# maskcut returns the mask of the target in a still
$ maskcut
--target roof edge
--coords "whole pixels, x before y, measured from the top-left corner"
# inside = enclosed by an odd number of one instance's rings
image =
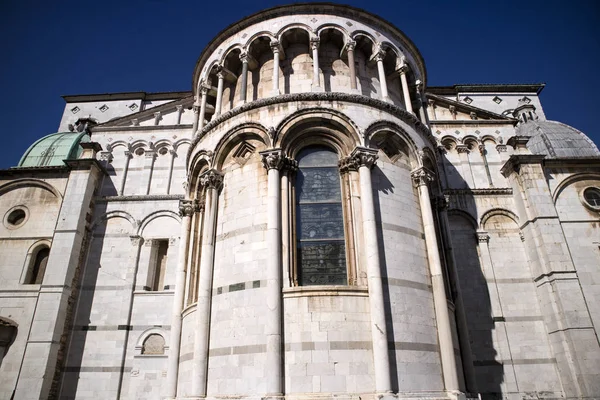
[[[92,94],[66,95],[61,96],[65,101],[66,103],[79,102],[106,101],[127,100],[135,99],[148,100],[174,100],[191,95],[192,91],[161,92],[147,92],[142,91],[138,92],[122,92],[114,93]]]
[[[518,83],[516,84],[455,84],[451,86],[431,86],[427,87],[426,91],[433,94],[440,95],[454,95],[462,92],[479,93],[493,92],[512,93],[534,93],[538,96],[547,84],[543,83],[526,83],[522,84]]]

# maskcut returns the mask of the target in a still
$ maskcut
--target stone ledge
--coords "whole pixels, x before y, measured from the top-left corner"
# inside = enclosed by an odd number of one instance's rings
[[[338,296],[361,297],[368,297],[368,288],[365,286],[321,285],[316,285],[314,286],[302,286],[286,288],[282,290],[284,298],[305,297],[328,296]]]

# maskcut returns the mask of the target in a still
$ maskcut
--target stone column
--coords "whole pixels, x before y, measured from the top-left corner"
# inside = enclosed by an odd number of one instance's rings
[[[346,43],[346,47],[348,59],[348,63],[350,74],[350,83],[351,89],[357,89],[356,75],[354,55],[354,50],[356,45],[356,41],[350,40]]]
[[[200,89],[201,93],[201,99],[199,117],[198,126],[197,130],[198,132],[202,130],[204,126],[206,107],[207,96],[209,88],[205,85],[201,85]]]
[[[198,100],[197,98],[193,106],[194,120],[193,119],[192,135],[193,135],[197,132],[198,128],[199,118],[200,105]]]
[[[198,293],[198,298],[196,312],[196,328],[194,346],[194,353],[192,383],[192,397],[204,398],[206,396],[209,340],[210,322],[210,314],[212,295],[212,283],[214,263],[214,253],[218,197],[224,177],[217,171],[212,169],[203,173],[200,178],[201,185],[206,188],[204,226],[202,232],[202,248],[199,272]]]
[[[186,264],[187,252],[189,244],[190,228],[191,218],[195,210],[194,203],[192,200],[180,200],[179,207],[179,212],[182,218],[176,275],[175,288],[171,324],[169,355],[167,369],[167,378],[165,396],[169,399],[175,399],[177,394],[177,385],[179,362],[182,321],[181,313],[183,309],[184,301],[186,273],[187,268]]]
[[[421,119],[421,122],[429,126],[429,124],[425,110],[426,103],[423,101],[424,97],[424,94],[422,93],[423,89],[423,83],[419,80],[418,80],[414,83],[416,83],[416,89],[415,89],[418,108],[419,108],[419,115]]]
[[[176,105],[177,115],[177,125],[180,125],[181,123],[181,118],[184,111],[183,106],[183,105],[179,104],[181,105]]]
[[[272,96],[276,96],[280,94],[279,87],[279,72],[280,50],[280,41],[272,41],[270,45],[273,52],[273,91]]]
[[[428,261],[431,275],[434,304],[436,323],[438,330],[438,337],[445,388],[448,391],[459,391],[459,385],[452,336],[452,331],[448,309],[447,296],[444,284],[444,279],[437,240],[429,192],[428,183],[434,180],[433,173],[424,168],[420,168],[412,172],[413,181],[418,190],[426,244]]]
[[[385,309],[379,252],[371,177],[371,170],[377,159],[377,150],[361,147],[357,147],[350,156],[350,160],[359,171],[361,198],[361,205],[363,221],[364,248],[367,271],[371,326],[375,380],[375,388],[377,393],[388,393],[392,392]]]
[[[312,52],[313,64],[313,79],[312,83],[313,87],[320,87],[319,64],[318,55],[318,51],[320,39],[318,37],[314,37],[310,39],[310,44]]]
[[[247,90],[247,83],[248,69],[249,55],[245,52],[240,54],[240,59],[242,63],[242,68],[241,79],[242,77],[240,92],[240,100],[242,104],[246,102]]]
[[[169,152],[171,156],[169,172],[168,177],[168,179],[166,191],[167,194],[170,194],[170,191],[172,182],[174,163],[175,159],[177,156],[176,150],[170,149]]]
[[[142,189],[139,193],[148,195],[150,193],[151,183],[153,172],[153,168],[156,157],[156,151],[152,148],[145,151],[144,156],[145,154],[144,171],[145,176],[142,180]]]
[[[377,64],[379,80],[380,81],[381,93],[383,100],[388,101],[389,99],[386,79],[384,67],[383,62],[384,57],[385,59],[385,51],[380,49],[375,55],[374,58]]]
[[[129,164],[132,157],[131,150],[129,147],[124,153],[126,158],[123,173],[121,184],[118,194],[120,196],[124,195],[124,191],[128,172]]]
[[[215,108],[215,117],[221,114],[222,106],[222,100],[224,85],[224,79],[225,75],[221,67],[217,73],[218,83],[217,90],[217,94]]]
[[[267,245],[268,249],[267,266],[267,293],[266,304],[268,313],[265,326],[267,352],[265,370],[267,396],[281,396],[283,391],[282,335],[282,304],[281,281],[281,262],[280,201],[281,190],[280,185],[280,172],[286,160],[281,149],[272,149],[261,152],[263,165],[268,171],[268,188]]]
[[[412,102],[410,96],[407,79],[406,75],[408,71],[408,65],[403,65],[398,71],[400,76],[401,84],[406,110],[411,113],[414,114],[412,106]]]
[[[290,273],[290,269],[292,257],[292,253],[291,233],[290,228],[291,224],[290,201],[290,186],[289,177],[297,171],[298,162],[287,157],[282,173],[281,182],[281,203],[282,221],[281,225],[282,229],[282,258],[283,286],[290,287],[293,285]]]

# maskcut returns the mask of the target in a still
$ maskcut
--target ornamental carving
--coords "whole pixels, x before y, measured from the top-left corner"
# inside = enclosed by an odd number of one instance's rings
[[[194,201],[190,200],[180,200],[179,205],[179,212],[180,216],[185,217],[190,217],[194,214],[195,208]]]
[[[433,205],[435,209],[442,211],[447,209],[449,205],[449,196],[445,195],[441,196],[437,196],[433,197],[432,202]]]
[[[348,163],[348,165],[356,166],[357,169],[361,167],[365,166],[370,169],[375,165],[377,158],[378,160],[377,150],[363,147],[356,147],[350,156],[353,160],[352,159],[352,163]]]
[[[476,237],[479,243],[488,243],[490,239],[490,237],[488,233],[486,232],[476,232]]]
[[[289,157],[285,157],[284,162],[284,166],[282,167],[290,173],[295,173],[298,169],[298,161],[295,160]]]
[[[281,149],[273,149],[269,150],[260,152],[262,159],[263,166],[268,170],[274,169],[278,170],[282,169],[285,163],[285,155]]]
[[[341,173],[345,173],[351,171],[357,171],[359,166],[358,161],[357,159],[351,156],[349,156],[341,159],[338,163],[339,168]]]
[[[413,180],[414,185],[418,187],[419,186],[425,186],[434,181],[434,173],[431,171],[425,168],[419,168],[411,173],[411,176]]]
[[[223,175],[219,172],[213,169],[212,169],[203,173],[200,177],[200,184],[208,189],[213,189],[220,190],[222,186],[223,182]]]
[[[140,236],[130,236],[130,240],[132,245],[135,246],[141,246],[144,241],[142,237]]]

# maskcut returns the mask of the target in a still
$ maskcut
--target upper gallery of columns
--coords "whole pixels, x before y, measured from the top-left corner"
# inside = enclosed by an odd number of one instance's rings
[[[200,56],[194,69],[192,90],[200,105],[201,87],[210,87],[206,96],[207,106],[207,119],[248,102],[277,95],[310,92],[335,92],[350,93],[375,98],[398,105],[412,112],[411,102],[417,101],[416,90],[424,89],[426,78],[424,61],[416,47],[400,30],[379,17],[359,9],[327,3],[310,3],[275,7],[250,16],[230,26],[217,35],[207,46]]]

